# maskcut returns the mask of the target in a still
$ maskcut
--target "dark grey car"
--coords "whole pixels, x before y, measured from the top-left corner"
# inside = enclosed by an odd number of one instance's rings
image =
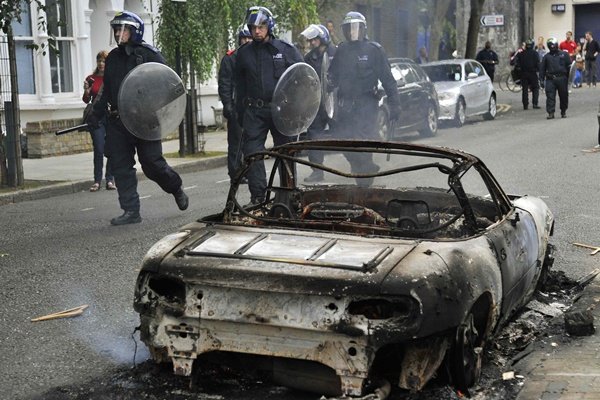
[[[381,140],[392,140],[398,133],[417,131],[423,136],[428,137],[437,135],[439,109],[438,96],[435,88],[428,76],[421,67],[412,60],[407,58],[390,59],[392,73],[396,79],[400,98],[401,112],[400,118],[394,123],[393,132],[390,128],[390,117],[386,95],[381,99],[378,117],[378,130]]]

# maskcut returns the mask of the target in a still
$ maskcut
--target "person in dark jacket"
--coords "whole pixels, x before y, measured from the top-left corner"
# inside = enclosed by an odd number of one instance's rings
[[[596,61],[598,54],[600,51],[600,46],[598,42],[593,38],[591,31],[587,31],[585,35],[586,40],[583,47],[585,63],[586,80],[588,87],[592,86],[596,86],[597,65]]]
[[[93,111],[88,119],[88,124],[93,127],[108,114],[107,132],[105,148],[105,152],[117,185],[120,206],[124,212],[121,216],[114,218],[110,221],[112,225],[121,225],[141,222],[139,195],[137,191],[137,181],[134,156],[137,151],[139,161],[146,176],[155,182],[166,192],[174,195],[177,206],[181,210],[187,209],[189,201],[187,196],[183,190],[181,178],[167,163],[162,154],[162,145],[160,140],[143,140],[130,133],[120,120],[118,112],[119,107],[118,96],[121,84],[127,74],[138,65],[148,62],[165,63],[165,59],[157,49],[143,42],[144,22],[133,12],[124,11],[117,14],[110,23],[118,46],[110,52],[106,60],[104,79],[104,88],[99,99],[93,107]]]
[[[246,23],[252,35],[253,41],[238,49],[235,68],[236,104],[239,122],[243,129],[242,150],[245,156],[264,150],[267,134],[270,130],[275,145],[280,145],[289,142],[291,138],[283,135],[277,130],[273,122],[270,105],[275,87],[280,77],[287,68],[295,63],[303,61],[302,55],[293,45],[274,36],[275,21],[270,11],[264,7],[254,6],[247,9]],[[266,185],[266,173],[264,163],[254,162],[248,171],[247,176],[250,194],[250,204],[258,204],[264,200]]]
[[[242,159],[241,143],[242,137],[242,129],[237,120],[237,116],[235,110],[235,91],[234,72],[237,53],[237,49],[233,50],[229,50],[221,60],[218,75],[218,93],[223,106],[223,116],[227,119],[228,165],[228,174],[230,179],[234,178],[236,172],[241,165]],[[252,35],[245,25],[238,31],[238,47],[252,41]],[[243,178],[242,182],[247,182],[246,178]]]
[[[495,67],[499,63],[498,57],[496,52],[491,49],[491,41],[486,41],[483,49],[478,52],[476,56],[476,60],[480,62],[483,66],[486,72],[490,78],[492,82],[494,81]]]
[[[556,92],[558,91],[560,102],[561,117],[566,119],[566,111],[568,108],[568,79],[570,68],[570,57],[568,53],[558,49],[558,42],[554,37],[547,40],[547,46],[549,51],[543,58],[540,64],[540,78],[545,84],[546,103],[547,119],[553,119],[556,105]]]
[[[524,111],[528,109],[529,101],[529,91],[531,88],[532,96],[532,100],[533,108],[536,109],[540,108],[538,104],[539,92],[539,81],[538,74],[540,61],[537,53],[534,49],[534,39],[530,39],[525,42],[525,50],[516,54],[515,65],[520,69],[520,77],[522,88],[522,102]]]
[[[336,47],[331,42],[329,32],[325,26],[312,24],[301,33],[309,42],[311,49],[304,57],[305,62],[314,68],[318,76],[322,76],[322,66],[324,57],[328,57],[328,66],[331,62],[336,52]],[[330,123],[330,119],[325,108],[323,101],[322,101],[317,114],[314,120],[307,130],[307,139],[313,140],[322,138],[325,132],[326,127]],[[323,180],[323,171],[319,169],[313,169],[312,173],[303,180],[306,182],[318,182]],[[308,154],[309,161],[320,164],[322,164],[324,160],[323,152],[319,151],[310,151]]]
[[[366,18],[359,12],[352,11],[346,14],[341,26],[346,41],[340,44],[332,61],[329,71],[329,80],[332,88],[338,88],[338,102],[336,112],[335,134],[343,138],[375,140],[379,139],[376,126],[379,98],[378,81],[380,81],[387,96],[391,120],[396,120],[400,114],[399,96],[396,81],[393,77],[388,59],[381,45],[375,42],[369,41],[366,36]],[[344,155],[351,164],[352,173],[367,173],[379,171],[379,166],[373,162],[372,154],[354,153],[348,153]],[[359,185],[371,185],[373,178],[358,180]]]

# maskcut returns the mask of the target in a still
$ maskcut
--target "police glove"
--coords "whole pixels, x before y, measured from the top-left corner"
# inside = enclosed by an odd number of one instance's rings
[[[85,121],[90,129],[96,129],[98,128],[100,124],[100,120],[99,119],[94,112],[91,112],[87,117],[86,121]]]
[[[231,120],[234,116],[234,112],[233,107],[231,104],[224,104],[223,109],[223,115],[227,120]]]

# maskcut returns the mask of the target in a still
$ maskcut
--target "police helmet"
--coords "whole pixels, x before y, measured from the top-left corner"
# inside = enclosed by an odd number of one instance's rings
[[[367,26],[365,17],[359,12],[352,11],[347,13],[341,25],[344,36],[347,41],[354,41],[363,40],[366,36],[366,30]]]
[[[525,45],[526,49],[533,49],[535,43],[533,39],[528,39],[525,41]]]
[[[246,24],[250,32],[252,26],[266,25],[268,29],[268,34],[273,36],[273,30],[275,26],[275,21],[271,12],[266,7],[258,6],[249,7],[246,14]]]
[[[144,29],[144,23],[141,18],[137,15],[131,12],[127,11],[123,11],[116,14],[114,18],[110,22],[110,24],[113,29],[120,26],[129,27],[131,34],[130,41],[137,43],[141,43],[143,39]]]
[[[241,43],[242,38],[252,38],[252,35],[247,26],[248,25],[242,25],[239,30],[238,33],[238,45],[242,44]]]
[[[556,38],[549,38],[547,41],[547,46],[550,51],[556,51],[558,48],[558,42]]]
[[[330,36],[328,31],[326,27],[322,25],[311,24],[305,30],[301,32],[301,35],[305,37],[306,39],[311,40],[316,38],[320,39],[322,45],[326,45],[330,43]]]

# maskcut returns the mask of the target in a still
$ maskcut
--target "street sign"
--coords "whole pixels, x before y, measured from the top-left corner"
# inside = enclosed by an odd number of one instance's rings
[[[498,26],[503,26],[504,24],[504,15],[484,15],[480,18],[480,22],[481,26],[487,27]]]

